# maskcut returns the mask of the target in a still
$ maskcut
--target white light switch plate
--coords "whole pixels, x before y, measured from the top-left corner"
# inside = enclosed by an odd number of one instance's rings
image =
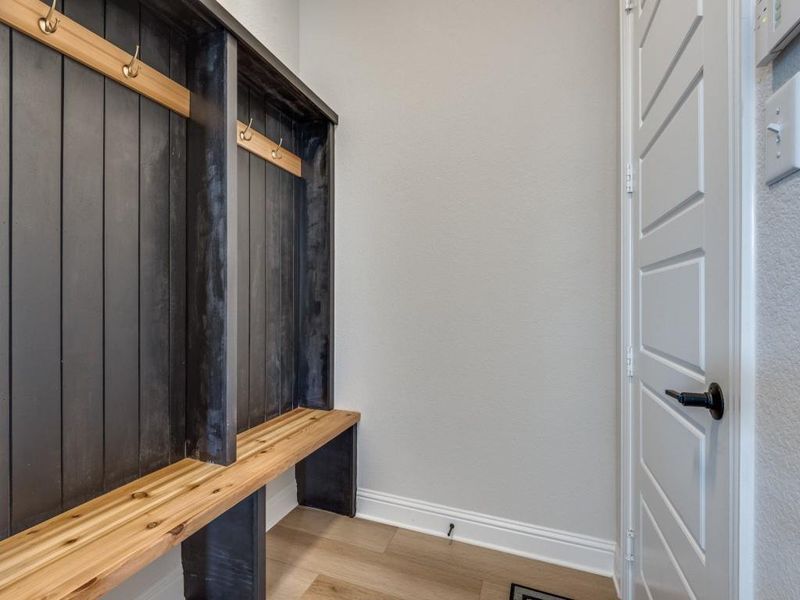
[[[799,125],[797,120],[800,115],[797,104],[800,99],[800,73],[786,83],[767,101],[764,127],[766,128],[765,144],[766,160],[766,183],[771,185],[793,173],[800,170],[800,136],[798,132]]]

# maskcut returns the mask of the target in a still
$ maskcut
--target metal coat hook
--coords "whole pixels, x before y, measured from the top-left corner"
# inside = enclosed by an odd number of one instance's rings
[[[244,130],[239,133],[240,139],[244,141],[251,141],[253,136],[251,130],[253,120],[251,117],[248,124]]]
[[[138,76],[140,68],[139,60],[139,56],[140,46],[137,44],[134,55],[130,63],[122,67],[123,75],[127,78],[135,78]]]
[[[57,0],[53,0],[52,4],[50,7],[46,16],[39,18],[38,25],[43,34],[49,35],[55,33],[57,30],[60,20],[54,17],[54,15],[56,8]]]
[[[281,149],[283,142],[283,138],[280,138],[280,140],[278,146],[271,152],[272,158],[276,160],[280,160],[283,156],[279,153]]]

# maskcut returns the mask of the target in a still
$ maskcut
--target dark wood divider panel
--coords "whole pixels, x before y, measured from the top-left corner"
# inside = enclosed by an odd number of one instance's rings
[[[246,124],[252,119],[252,128],[274,140],[283,140],[283,148],[303,157],[303,178],[299,178],[241,148],[237,149],[239,227],[238,310],[238,430],[242,431],[297,407],[332,408],[332,284],[333,265],[332,246],[333,224],[332,219],[333,125],[313,121],[308,123],[290,113],[283,112],[270,99],[246,84],[240,84],[238,92],[238,119]]]
[[[10,467],[10,349],[8,342],[10,337],[10,162],[10,74],[11,32],[8,27],[0,24],[0,538],[6,537],[10,530],[10,500],[11,496]]]
[[[185,290],[186,120],[20,33],[0,27],[0,308],[0,537],[16,532],[184,456],[185,350],[186,299]],[[59,5],[66,15],[121,47],[132,49],[141,42],[141,59],[178,82],[186,79],[186,39],[149,10],[130,0],[64,0]]]
[[[237,266],[236,159],[235,125],[236,107],[236,42],[226,31],[218,30],[196,38],[191,45],[192,58],[188,84],[194,95],[188,147],[189,201],[187,226],[189,273],[187,288],[188,306],[188,365],[187,442],[190,456],[221,464],[230,464],[236,460],[236,372]]]
[[[238,341],[238,430],[242,431],[298,407],[296,377],[297,343],[297,233],[301,180],[289,173],[242,149],[238,148],[239,278]],[[238,91],[238,119],[246,123],[253,119],[253,129],[275,140],[283,139],[283,148],[292,152],[297,152],[295,122],[268,105],[262,97],[241,84]]]

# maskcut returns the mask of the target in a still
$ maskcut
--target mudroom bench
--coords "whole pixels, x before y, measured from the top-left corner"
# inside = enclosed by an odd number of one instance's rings
[[[186,598],[258,598],[264,595],[265,485],[296,464],[300,504],[352,515],[355,507],[354,489],[355,429],[361,415],[353,412],[298,409],[237,435],[238,460],[227,467],[185,459],[150,474],[0,542],[0,600],[97,598],[178,544],[182,544]]]
[[[215,0],[1,0],[0,5],[0,296],[0,506],[0,599],[96,598],[180,543],[187,600],[261,600],[266,596],[265,484],[295,465],[299,504],[354,516],[357,413],[333,410],[334,140],[338,115]]]

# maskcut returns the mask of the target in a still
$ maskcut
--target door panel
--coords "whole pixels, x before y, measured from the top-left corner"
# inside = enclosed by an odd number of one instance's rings
[[[731,459],[728,440],[730,417],[715,422],[706,409],[684,407],[665,394],[666,389],[703,393],[712,381],[729,390],[730,325],[730,243],[728,57],[728,0],[646,0],[634,13],[634,148],[638,177],[633,205],[633,328],[636,400],[634,406],[636,464],[634,491],[638,542],[635,551],[635,598],[653,600],[729,600],[730,499],[729,478]]]
[[[705,433],[668,406],[649,390],[642,388],[641,401],[641,422],[642,438],[641,463],[648,476],[659,485],[662,498],[674,511],[679,525],[688,532],[701,549],[705,544],[705,498],[706,494],[705,479]],[[687,467],[676,470],[675,464]]]
[[[641,338],[642,346],[652,352],[702,375],[704,371],[704,279],[703,258],[701,257],[642,273],[640,288]]]
[[[682,104],[675,115],[641,160],[640,167],[642,186],[642,199],[641,224],[643,233],[649,232],[677,209],[701,198],[703,193],[703,167],[702,156],[703,140],[702,117],[702,84],[698,84]]]
[[[660,2],[649,22],[649,27],[644,28],[640,45],[640,84],[641,94],[640,103],[642,115],[647,115],[655,97],[672,67],[679,56],[681,47],[690,39],[702,18],[702,0],[672,0],[665,2]]]
[[[685,579],[677,562],[656,523],[646,503],[642,500],[642,524],[641,528],[642,546],[647,551],[642,553],[645,558],[642,570],[645,575],[646,587],[649,597],[653,600],[682,600],[686,598],[696,598]]]

